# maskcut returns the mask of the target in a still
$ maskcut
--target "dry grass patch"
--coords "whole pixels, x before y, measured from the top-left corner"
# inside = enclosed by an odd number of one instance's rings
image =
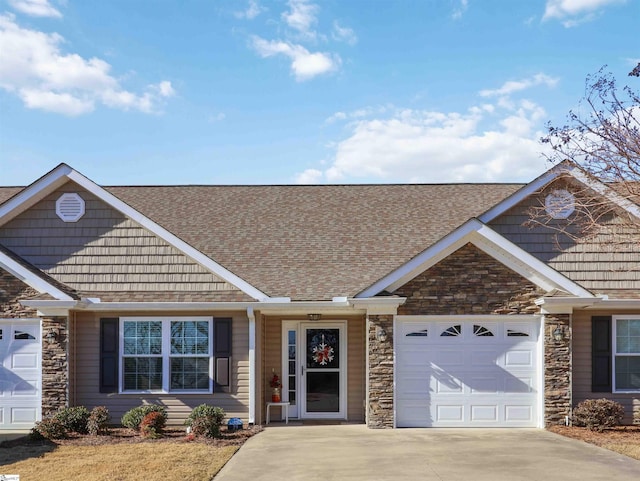
[[[27,459],[11,464],[3,464],[1,469],[3,474],[19,474],[21,481],[35,481],[45,479],[49,481],[67,481],[71,479],[81,479],[85,481],[138,481],[142,479],[149,481],[179,480],[184,481],[209,481],[236,452],[239,446],[214,446],[203,443],[153,443],[149,443],[85,446],[63,445],[36,458]]]
[[[640,460],[640,426],[622,426],[606,429],[603,432],[591,431],[586,428],[571,426],[553,426],[548,429],[558,434],[568,437],[581,440],[613,451]]]
[[[135,431],[124,428],[112,429],[108,435],[91,436],[74,434],[66,439],[34,442],[24,438],[0,443],[0,474],[19,474],[21,481],[65,481],[72,480],[95,481],[165,481],[169,480],[192,481],[210,481],[246,440],[262,430],[258,425],[249,429],[229,432],[225,430],[215,439],[187,437],[183,428],[167,428],[162,438],[151,440],[143,438]]]

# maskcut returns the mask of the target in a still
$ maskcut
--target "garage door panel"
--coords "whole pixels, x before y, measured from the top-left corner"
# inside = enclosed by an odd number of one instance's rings
[[[505,421],[508,423],[514,423],[533,422],[534,417],[533,414],[533,406],[526,404],[520,405],[514,404],[504,405],[505,417]]]
[[[435,420],[437,422],[443,422],[448,423],[452,422],[457,423],[461,423],[464,419],[464,404],[437,404],[435,411],[436,415]]]
[[[501,322],[463,321],[423,323],[415,327],[411,321],[398,321],[401,332],[414,333],[417,327],[436,333],[436,337],[412,336],[409,344],[405,336],[397,340],[397,369],[396,376],[397,426],[428,426],[439,427],[458,426],[497,427],[502,426],[525,427],[536,426],[538,421],[538,388],[539,381],[538,342],[539,320]]]
[[[472,423],[483,422],[498,422],[498,407],[495,405],[470,405],[470,419]]]

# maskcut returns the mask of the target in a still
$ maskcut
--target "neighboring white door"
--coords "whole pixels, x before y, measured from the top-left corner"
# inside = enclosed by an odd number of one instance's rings
[[[464,316],[458,319],[448,317],[442,320],[436,318],[398,319],[396,327],[396,426],[402,427],[538,427],[540,413],[540,372],[541,366],[539,342],[540,320],[535,318],[504,320],[480,316],[472,320]]]
[[[285,321],[283,327],[283,400],[290,402],[289,413],[290,417],[307,418],[345,419],[346,415],[346,357],[346,334],[345,323],[337,322],[325,323],[317,322],[309,323]]]
[[[0,320],[0,430],[19,429],[29,429],[41,418],[41,345],[40,322],[32,320],[18,320],[4,321]]]

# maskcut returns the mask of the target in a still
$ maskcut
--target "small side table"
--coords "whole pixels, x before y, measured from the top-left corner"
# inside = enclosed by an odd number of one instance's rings
[[[288,408],[290,404],[290,402],[267,402],[266,405],[266,424],[269,424],[270,420],[270,408],[273,406],[278,406],[282,407],[283,411],[284,411],[285,415],[286,424],[288,424]]]

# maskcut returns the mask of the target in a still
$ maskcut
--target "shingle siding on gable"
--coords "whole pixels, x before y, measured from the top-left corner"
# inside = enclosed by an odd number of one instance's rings
[[[0,243],[49,275],[82,293],[105,292],[165,292],[173,294],[177,292],[193,293],[204,293],[217,300],[223,300],[228,293],[229,300],[238,300],[238,289],[212,274],[161,239],[72,183],[67,184],[0,228]],[[86,202],[86,213],[77,223],[65,223],[55,215],[55,201],[64,192],[79,192]]]
[[[527,199],[491,222],[490,226],[498,233],[590,291],[608,294],[612,297],[640,298],[640,232],[637,233],[637,242],[619,243],[604,234],[575,243],[565,236],[559,245],[557,230],[540,226],[531,229],[523,224],[530,219],[528,211],[532,207],[542,205],[544,193]],[[605,221],[612,225],[617,221],[614,217]]]
[[[503,265],[471,244],[467,244],[448,257],[430,268],[392,293],[407,298],[407,302],[398,308],[398,315],[507,314],[533,314],[538,312],[538,308],[533,301],[543,294],[542,290],[518,274]]]

